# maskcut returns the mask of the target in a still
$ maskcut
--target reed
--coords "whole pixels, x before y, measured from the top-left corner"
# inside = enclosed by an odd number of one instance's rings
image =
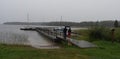
[[[28,36],[24,34],[19,33],[7,32],[0,32],[0,43],[5,44],[26,44],[28,41]]]

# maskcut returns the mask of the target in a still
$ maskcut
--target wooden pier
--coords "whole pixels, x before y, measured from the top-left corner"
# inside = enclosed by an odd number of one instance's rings
[[[97,46],[87,41],[81,40],[77,40],[70,38],[66,37],[66,39],[64,39],[63,34],[64,33],[60,31],[53,28],[51,28],[47,27],[49,28],[45,27],[46,28],[39,27],[35,27],[33,28],[27,28],[27,30],[31,30],[36,31],[40,34],[48,38],[52,41],[56,43],[61,43],[63,41],[68,43],[72,43],[70,44],[77,46],[81,48],[88,48],[93,47],[97,47]],[[22,30],[24,30],[23,28]],[[26,30],[26,29],[25,28],[25,30]]]

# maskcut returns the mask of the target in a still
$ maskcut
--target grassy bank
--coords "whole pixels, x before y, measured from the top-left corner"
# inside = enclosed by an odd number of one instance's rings
[[[78,34],[80,35],[73,35],[72,38],[79,40],[87,40],[91,41],[92,39],[92,41],[99,40],[105,40],[112,41],[112,37],[113,37],[111,29],[113,28],[100,27],[92,27],[94,28],[90,28],[85,30],[84,29],[78,30],[73,31]],[[120,28],[114,28],[115,29],[114,34],[114,41],[116,42],[120,42]]]
[[[82,58],[83,59],[87,59],[87,56],[85,55],[81,55],[79,49],[78,48],[68,47],[64,48],[66,47],[59,49],[37,49],[27,46],[12,45],[8,45],[2,44],[0,46],[0,59],[77,59]]]
[[[88,40],[89,38],[89,34],[88,36],[89,32],[88,29],[82,29],[78,30],[74,30],[73,32],[77,33],[79,35],[72,35],[72,38],[79,40]]]
[[[0,47],[0,59],[120,59],[120,52],[119,54],[120,50],[120,44],[118,43],[112,43],[108,41],[94,41],[93,43],[97,44],[99,47],[100,48],[95,48],[81,49],[77,47],[71,46],[67,47],[69,46],[64,46],[63,48],[57,49],[36,49],[29,46],[25,46],[13,45],[9,45],[1,44]]]

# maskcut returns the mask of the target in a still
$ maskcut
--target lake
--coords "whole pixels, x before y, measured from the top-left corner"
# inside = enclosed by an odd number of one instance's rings
[[[32,47],[39,48],[52,48],[50,47],[54,48],[52,47],[57,48],[59,47],[55,44],[55,43],[50,41],[49,39],[44,37],[36,32],[37,31],[28,31],[20,30],[21,27],[25,27],[22,25],[0,25],[0,43],[5,44],[14,44],[27,45],[31,45]]]

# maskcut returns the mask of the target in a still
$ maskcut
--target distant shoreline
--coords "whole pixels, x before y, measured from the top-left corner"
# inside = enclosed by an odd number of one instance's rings
[[[66,26],[79,27],[87,27],[100,25],[100,26],[113,27],[114,25],[114,21],[108,20],[110,21],[105,21],[97,22],[99,21],[95,22],[91,22],[93,21],[87,22],[6,22],[2,24],[13,25],[37,25],[50,26]],[[118,21],[119,22],[120,24],[120,21]]]

